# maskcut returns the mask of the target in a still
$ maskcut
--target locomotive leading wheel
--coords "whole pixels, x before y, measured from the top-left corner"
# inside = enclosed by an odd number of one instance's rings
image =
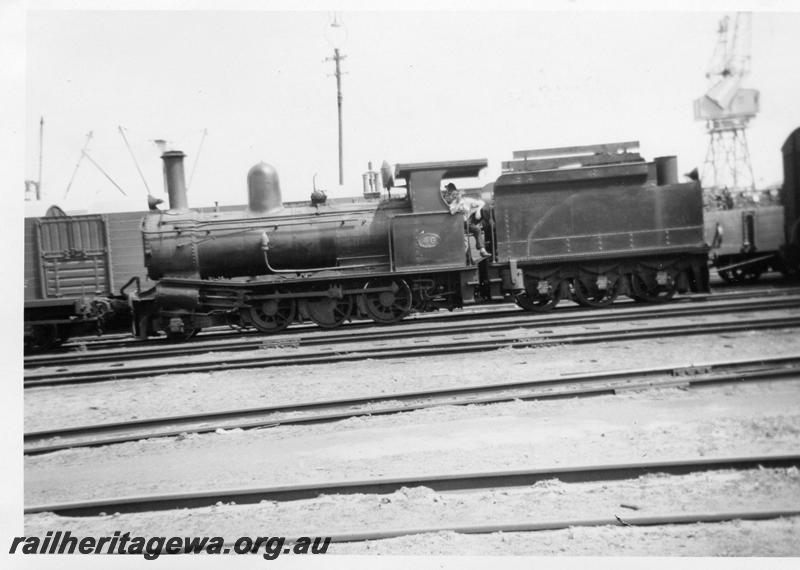
[[[302,301],[305,310],[311,320],[319,326],[323,328],[333,328],[337,327],[343,323],[351,316],[353,307],[353,297],[348,295],[341,299],[327,298],[323,298]]]
[[[615,279],[613,282],[609,279],[606,289],[599,289],[594,281],[585,282],[579,278],[573,280],[573,286],[576,302],[583,306],[590,307],[605,307],[613,303],[618,296],[619,286],[619,278]]]
[[[269,299],[258,302],[249,308],[249,317],[256,329],[265,333],[274,333],[282,330],[289,326],[294,320],[296,311],[296,303],[294,299]]]
[[[171,325],[171,319],[164,319],[162,328],[166,331],[167,338],[171,341],[178,342],[188,340],[196,336],[201,330],[201,328],[193,325],[190,318],[182,318],[182,326],[173,328]]]
[[[412,293],[410,288],[404,280],[397,281],[371,281],[365,286],[366,292],[362,295],[365,312],[372,320],[379,323],[393,323],[402,320],[410,311],[412,304]],[[369,291],[369,289],[378,287],[388,289],[381,291]]]
[[[675,295],[676,291],[674,282],[670,279],[666,285],[659,285],[653,276],[638,274],[633,274],[630,278],[632,292],[631,297],[638,301],[653,303],[660,303],[668,301]]]

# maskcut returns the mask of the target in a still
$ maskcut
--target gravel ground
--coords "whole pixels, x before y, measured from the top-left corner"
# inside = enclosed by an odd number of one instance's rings
[[[25,389],[25,431],[143,418],[341,398],[497,382],[521,381],[575,374],[663,365],[681,367],[696,363],[775,356],[800,353],[800,343],[794,330],[774,330],[725,334],[718,337],[711,350],[703,337],[669,338],[623,343],[604,343],[580,346],[570,345],[523,349],[506,349],[477,353],[469,357],[452,356],[417,359],[370,360],[329,365],[293,366],[145,378],[111,382]]]
[[[800,447],[800,382],[788,381],[632,392],[589,398],[438,408],[388,416],[361,417],[335,423],[183,436],[88,449],[78,449],[25,458],[25,503],[29,505],[152,492],[160,493],[485,470],[540,468],[584,464],[760,453],[795,453]],[[363,395],[487,382],[494,378],[502,382],[662,365],[679,367],[709,362],[800,353],[795,330],[723,334],[711,345],[693,338],[497,351],[460,357],[379,361],[185,375],[73,387],[44,388],[25,391],[27,430],[62,425]],[[437,493],[425,488],[404,489],[391,495],[328,496],[313,500],[251,505],[221,505],[204,509],[72,519],[45,514],[24,517],[28,534],[59,528],[97,535],[120,529],[148,536],[155,534],[241,536],[329,534],[368,529],[483,523],[489,519],[514,523],[525,518],[573,518],[672,512],[800,507],[800,488],[797,469],[721,472],[673,477],[647,476],[634,481],[575,484],[548,481],[526,488],[466,493]],[[797,556],[797,518],[651,528],[611,527],[473,536],[444,532],[370,542],[336,545],[332,552],[344,554],[496,554]]]
[[[536,533],[500,533],[476,536],[446,532],[411,536],[372,542],[335,545],[330,551],[339,554],[376,554],[400,556],[409,554],[454,556],[473,552],[493,556],[525,555],[530,556],[690,556],[694,557],[725,556],[747,557],[796,556],[800,553],[797,538],[800,527],[800,517],[770,521],[737,521],[721,524],[678,525],[663,527],[618,527],[574,528]],[[671,567],[675,562],[667,561],[664,567]],[[702,567],[702,561],[692,561]]]
[[[547,467],[575,464],[635,461],[647,459],[796,451],[800,442],[800,383],[782,382],[706,388],[687,391],[675,389],[562,401],[518,402],[481,406],[444,407],[397,415],[354,418],[337,423],[197,435],[181,439],[167,438],[96,448],[70,450],[25,458],[26,504],[149,492],[173,492],[202,489],[360,479],[374,477],[510,468]]]
[[[557,480],[542,481],[532,486],[475,492],[440,493],[424,487],[407,488],[385,495],[325,496],[317,499],[283,502],[266,501],[256,505],[222,505],[213,507],[155,513],[112,514],[105,517],[68,518],[46,513],[26,517],[26,533],[43,535],[49,530],[69,528],[74,535],[109,535],[121,528],[134,535],[243,536],[320,536],[393,529],[434,528],[485,524],[495,522],[551,521],[658,515],[662,514],[763,509],[800,509],[800,473],[796,468],[741,471],[724,470],[678,476],[648,475],[632,480],[568,484]],[[436,533],[363,543],[335,544],[329,552],[348,554],[528,554],[545,555],[566,553],[576,555],[632,554],[669,555],[672,542],[663,544],[653,539],[660,534],[644,527],[619,529],[610,527],[486,535],[460,535],[450,532]],[[694,536],[700,537],[700,544],[689,541],[674,552],[686,555],[707,554],[742,555],[800,555],[800,543],[789,539],[800,523],[800,517],[780,521],[703,524],[670,527],[666,530],[673,541]],[[776,535],[765,543],[769,549],[757,549],[758,538],[774,531]],[[724,526],[727,530],[721,532],[715,527]],[[740,535],[743,540],[731,540]]]

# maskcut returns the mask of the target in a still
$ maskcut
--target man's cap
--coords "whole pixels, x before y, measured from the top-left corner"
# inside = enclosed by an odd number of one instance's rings
[[[456,191],[456,188],[455,184],[451,183],[448,183],[445,187],[445,189],[446,191],[451,192]]]

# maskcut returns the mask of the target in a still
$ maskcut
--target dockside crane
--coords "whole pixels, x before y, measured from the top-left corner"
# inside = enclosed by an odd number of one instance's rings
[[[751,13],[738,13],[732,18],[726,15],[719,23],[716,46],[706,75],[710,85],[705,94],[694,101],[695,120],[705,121],[709,144],[701,176],[701,183],[706,193],[708,203],[722,208],[731,207],[735,203],[755,196],[755,184],[746,135],[746,130],[750,121],[759,112],[759,90],[743,87],[744,80],[750,71],[750,50],[752,19]]]

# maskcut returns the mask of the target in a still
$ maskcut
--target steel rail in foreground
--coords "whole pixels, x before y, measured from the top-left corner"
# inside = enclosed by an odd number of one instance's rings
[[[450,532],[462,534],[481,534],[561,530],[573,527],[623,526],[655,526],[703,523],[717,523],[738,520],[765,520],[800,516],[800,505],[793,509],[772,509],[687,513],[683,512],[653,515],[624,516],[616,515],[612,517],[583,519],[570,519],[539,521],[526,521],[510,523],[475,525],[443,525],[435,527],[420,527],[337,534],[330,535],[332,543],[361,542],[402,537],[427,533]]]
[[[670,325],[630,331],[616,331],[612,333],[603,330],[581,333],[543,333],[535,331],[536,337],[520,339],[518,333],[511,338],[485,338],[473,340],[452,340],[438,344],[430,343],[424,337],[417,346],[406,345],[390,348],[357,346],[353,348],[336,347],[325,353],[254,356],[227,360],[221,355],[212,355],[212,360],[198,363],[183,363],[171,365],[156,363],[132,367],[107,368],[76,372],[66,370],[53,372],[49,371],[25,375],[24,387],[44,386],[125,379],[161,375],[221,371],[225,370],[336,363],[369,359],[414,358],[494,350],[502,348],[528,348],[554,345],[625,341],[675,336],[800,327],[800,316],[790,317],[777,317],[727,323],[713,323]]]
[[[544,378],[534,380],[417,391],[354,398],[317,401],[271,406],[79,426],[24,433],[24,454],[33,455],[80,447],[92,447],[162,437],[172,437],[187,433],[206,433],[222,429],[246,429],[338,421],[352,417],[400,413],[446,405],[450,406],[498,403],[515,400],[534,400],[594,396],[628,390],[659,387],[682,386],[792,378],[800,377],[800,355],[744,360],[732,362],[712,362],[687,366],[670,366]],[[661,381],[643,378],[665,376]]]
[[[255,339],[235,340],[231,342],[193,341],[177,344],[151,343],[146,346],[133,347],[122,352],[118,350],[35,356],[25,357],[25,369],[48,366],[59,366],[117,361],[123,356],[127,360],[167,357],[177,355],[202,354],[213,350],[229,352],[255,350],[259,348],[284,345],[294,347],[329,346],[335,343],[393,341],[408,338],[449,334],[453,332],[452,323],[444,325],[419,320],[413,321],[401,321],[389,329],[382,327],[378,330],[364,331],[324,331],[317,329],[308,329],[288,334],[259,336]],[[800,296],[787,299],[751,301],[699,306],[693,305],[659,305],[642,308],[636,305],[598,314],[586,312],[543,319],[519,310],[507,311],[499,316],[491,315],[493,319],[505,319],[501,322],[485,323],[471,323],[460,328],[460,333],[475,330],[496,332],[513,329],[549,326],[592,324],[618,321],[622,318],[629,320],[722,314],[800,307]],[[480,318],[470,314],[470,321]]]
[[[93,516],[110,512],[129,513],[209,506],[220,502],[242,504],[259,502],[263,500],[286,501],[312,498],[328,494],[388,494],[405,487],[423,486],[436,491],[457,491],[531,485],[541,480],[556,479],[569,483],[630,479],[652,473],[680,475],[696,472],[729,469],[784,468],[800,465],[800,454],[770,454],[761,456],[702,458],[625,463],[566,466],[522,470],[496,471],[370,479],[357,481],[319,482],[295,485],[283,485],[268,487],[202,491],[166,494],[120,497],[28,506],[24,510],[25,514],[50,512],[64,516]]]

